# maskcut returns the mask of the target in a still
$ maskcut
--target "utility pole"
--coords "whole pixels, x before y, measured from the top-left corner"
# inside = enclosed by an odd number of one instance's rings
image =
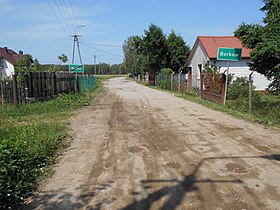
[[[73,45],[72,60],[72,64],[74,64],[75,58],[75,45],[77,45],[79,55],[80,63],[81,65],[82,63],[81,53],[80,50],[78,37],[80,37],[80,35],[77,35],[76,31],[78,28],[85,27],[85,25],[82,25],[75,28],[75,34],[73,36],[69,36],[74,38]]]
[[[94,75],[98,74],[97,73],[97,71],[96,66],[97,68],[96,63],[96,55],[94,55]]]
[[[80,37],[80,36],[75,34],[75,35],[69,37],[74,37],[73,47],[72,58],[72,64],[74,64],[75,58],[74,60],[75,56],[75,45],[77,45],[79,55],[80,63],[81,64],[82,64],[82,60],[81,55],[79,44],[78,37]]]

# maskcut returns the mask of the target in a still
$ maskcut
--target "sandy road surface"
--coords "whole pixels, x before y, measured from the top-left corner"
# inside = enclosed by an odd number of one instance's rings
[[[25,209],[120,209],[126,210],[135,209],[211,209],[215,210],[230,209],[280,209],[280,140],[279,133],[242,121],[173,96],[173,95],[144,87],[133,82],[127,81],[123,78],[115,78],[106,82],[105,92],[95,101],[93,105],[81,111],[71,122],[73,141],[70,147],[61,159],[52,178],[41,187],[39,194],[32,199]]]

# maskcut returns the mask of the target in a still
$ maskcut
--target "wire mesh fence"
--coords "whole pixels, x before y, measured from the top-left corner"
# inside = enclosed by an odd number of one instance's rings
[[[164,74],[160,74],[156,75],[155,85],[163,89],[165,89],[173,91],[183,91],[184,88],[186,88],[186,74],[178,73],[174,73],[170,75]]]

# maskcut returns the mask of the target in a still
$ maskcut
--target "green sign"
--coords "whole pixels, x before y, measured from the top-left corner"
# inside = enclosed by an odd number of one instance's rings
[[[84,66],[82,65],[73,64],[69,65],[69,71],[75,73],[83,73],[84,71]]]
[[[242,49],[240,48],[218,48],[218,53],[217,60],[235,61],[239,61],[241,59]]]

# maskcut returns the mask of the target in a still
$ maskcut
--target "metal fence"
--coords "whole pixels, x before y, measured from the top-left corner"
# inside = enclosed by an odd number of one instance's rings
[[[85,75],[87,76],[79,76],[78,79],[79,88],[79,92],[85,92],[85,91],[94,89],[96,85],[96,78],[93,76]]]
[[[170,75],[162,74],[160,74],[156,75],[155,85],[163,89],[167,89],[173,91],[182,91],[186,86],[186,74],[178,73],[174,73]]]

